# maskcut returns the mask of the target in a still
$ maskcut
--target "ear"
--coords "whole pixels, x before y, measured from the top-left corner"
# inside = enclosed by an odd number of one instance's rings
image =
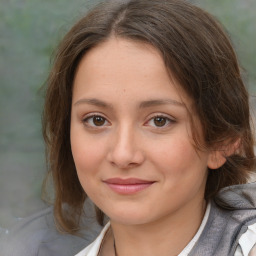
[[[219,149],[211,151],[209,155],[207,164],[208,168],[213,169],[217,169],[224,165],[226,161],[226,158],[232,155],[238,151],[239,151],[240,146],[241,142],[240,138],[235,141],[236,142],[226,144],[219,147]]]
[[[217,169],[221,167],[226,161],[226,158],[223,152],[224,151],[212,151],[209,155],[207,165],[209,169]]]

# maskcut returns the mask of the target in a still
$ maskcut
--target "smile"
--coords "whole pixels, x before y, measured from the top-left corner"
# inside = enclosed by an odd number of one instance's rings
[[[150,181],[133,178],[126,179],[116,178],[111,178],[113,179],[108,179],[103,181],[107,186],[115,192],[121,194],[127,195],[136,193],[145,189],[149,187],[156,182],[154,181]]]

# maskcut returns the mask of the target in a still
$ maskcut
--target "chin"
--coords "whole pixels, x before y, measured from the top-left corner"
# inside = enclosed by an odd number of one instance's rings
[[[112,222],[117,223],[123,225],[143,225],[151,222],[154,221],[152,217],[151,219],[148,213],[149,212],[142,214],[144,213],[138,213],[138,211],[134,212],[128,211],[130,212],[123,213],[123,212],[119,214],[117,213],[113,214],[112,212],[109,217]]]

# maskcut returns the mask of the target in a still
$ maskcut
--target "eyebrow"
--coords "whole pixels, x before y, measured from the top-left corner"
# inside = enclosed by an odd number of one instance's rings
[[[143,101],[139,104],[139,108],[147,108],[155,106],[164,105],[170,104],[179,106],[184,107],[185,107],[185,104],[181,102],[171,99],[156,99],[152,100]],[[74,106],[82,104],[87,104],[96,106],[104,108],[113,108],[112,104],[110,104],[104,101],[94,98],[83,98],[74,103]]]
[[[98,99],[92,98],[85,98],[81,99],[74,103],[74,106],[82,104],[87,104],[96,106],[106,108],[112,108],[114,107],[110,104],[105,102]]]
[[[155,106],[164,105],[170,104],[179,106],[184,107],[185,107],[185,104],[181,102],[171,99],[157,99],[155,100],[150,100],[144,101],[139,104],[139,108],[146,108]]]

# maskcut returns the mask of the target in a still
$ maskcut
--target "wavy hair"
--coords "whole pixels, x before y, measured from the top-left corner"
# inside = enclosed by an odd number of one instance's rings
[[[83,205],[87,196],[79,182],[70,146],[70,123],[72,92],[73,82],[76,70],[82,57],[95,46],[107,40],[112,36],[143,42],[153,45],[161,54],[167,68],[183,90],[193,101],[195,110],[201,122],[204,136],[203,145],[198,139],[192,115],[190,115],[195,146],[200,149],[204,148],[215,150],[224,144],[229,145],[239,140],[239,149],[226,158],[226,163],[217,170],[209,170],[208,180],[206,185],[205,198],[210,199],[222,188],[230,185],[246,183],[254,164],[253,139],[250,122],[248,95],[241,77],[238,61],[228,36],[218,21],[205,11],[182,0],[116,0],[112,1],[105,1],[98,5],[83,17],[73,26],[60,43],[47,83],[43,116],[43,133],[45,142],[48,167],[48,175],[52,177],[55,191],[54,206],[54,212],[56,221],[61,230],[74,234],[79,228],[80,217],[83,213]],[[102,213],[98,213],[98,220],[102,222]]]

